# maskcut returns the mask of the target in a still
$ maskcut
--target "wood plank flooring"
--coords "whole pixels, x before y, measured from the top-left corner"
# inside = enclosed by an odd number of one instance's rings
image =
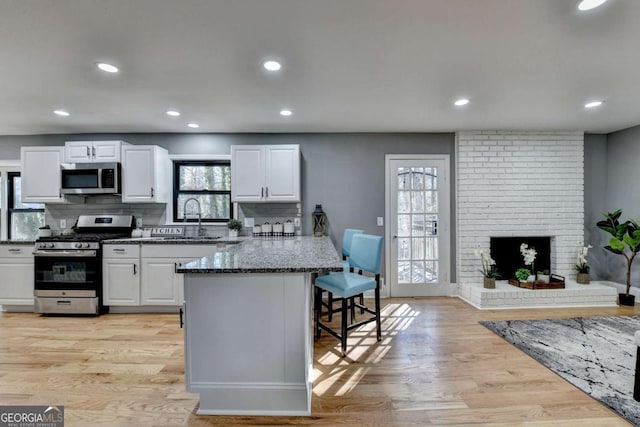
[[[198,402],[197,395],[184,391],[183,341],[177,314],[111,314],[93,318],[46,317],[28,313],[0,313],[0,405],[65,405],[65,426],[155,426],[272,425],[425,426],[429,425],[554,426],[629,426],[623,419],[477,323],[482,320],[529,319],[640,314],[640,309],[635,307],[480,311],[455,298],[383,299],[383,341],[377,344],[372,323],[350,335],[347,359],[339,358],[339,342],[326,334],[315,345],[314,395],[312,417],[247,417],[197,416],[194,412]]]

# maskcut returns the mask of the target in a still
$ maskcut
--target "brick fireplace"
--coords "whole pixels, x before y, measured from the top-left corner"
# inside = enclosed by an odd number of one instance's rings
[[[462,287],[472,285],[481,287],[480,262],[474,252],[475,247],[490,251],[491,238],[502,237],[506,238],[520,236],[550,238],[550,271],[570,279],[575,279],[575,259],[584,235],[584,137],[582,132],[512,131],[463,131],[456,134],[457,281],[460,295],[467,291]]]

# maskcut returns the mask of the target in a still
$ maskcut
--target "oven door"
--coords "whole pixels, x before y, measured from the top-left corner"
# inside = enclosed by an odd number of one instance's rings
[[[102,264],[96,250],[62,251],[38,251],[34,251],[34,284],[35,312],[43,313],[97,314],[101,307],[102,287]]]

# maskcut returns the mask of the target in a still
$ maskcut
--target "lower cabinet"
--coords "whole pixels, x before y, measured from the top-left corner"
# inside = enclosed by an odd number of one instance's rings
[[[214,254],[216,250],[216,245],[206,244],[149,244],[135,245],[104,244],[103,249],[103,282],[104,304],[110,306],[181,306],[184,300],[183,279],[183,274],[176,273],[176,263],[188,262],[198,258]]]
[[[34,271],[33,244],[27,244],[23,245],[4,245],[0,246],[0,305],[32,306],[34,302]]]
[[[140,249],[138,245],[103,245],[103,287],[104,305],[131,306],[140,306]]]

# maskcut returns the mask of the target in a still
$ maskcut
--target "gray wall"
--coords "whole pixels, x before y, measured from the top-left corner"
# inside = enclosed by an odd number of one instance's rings
[[[601,219],[603,213],[607,208],[607,203],[605,199],[607,180],[607,136],[602,134],[585,134],[584,141],[584,196],[585,216],[584,221],[585,225],[584,238],[585,243],[593,246],[588,255],[588,259],[591,269],[591,279],[596,280],[606,280],[610,274],[606,255],[603,247],[606,241],[606,234],[597,228],[595,224]]]
[[[607,135],[607,150],[606,165],[607,177],[605,195],[607,211],[612,211],[619,208],[623,209],[623,219],[631,218],[640,221],[640,185],[638,185],[638,165],[640,165],[640,126],[630,128]],[[606,268],[609,280],[621,283],[626,283],[626,261],[620,256],[607,253],[605,258],[607,263]],[[640,261],[636,260],[632,267],[632,273],[631,282],[632,286],[640,287]],[[603,231],[603,235],[607,236]]]
[[[18,159],[21,145],[63,145],[66,140],[92,140],[121,139],[133,144],[158,145],[167,148],[171,154],[229,154],[231,145],[255,144],[300,144],[302,155],[302,217],[303,235],[311,232],[311,214],[316,204],[321,204],[328,217],[328,231],[339,249],[344,228],[359,228],[373,234],[384,234],[384,228],[376,226],[376,217],[384,216],[385,154],[449,154],[451,158],[451,177],[455,176],[454,133],[407,133],[391,134],[369,133],[312,134],[93,134],[14,136],[0,136],[0,159]],[[455,181],[451,179],[451,254],[452,266],[455,266]],[[452,281],[455,281],[455,268],[452,268]]]

